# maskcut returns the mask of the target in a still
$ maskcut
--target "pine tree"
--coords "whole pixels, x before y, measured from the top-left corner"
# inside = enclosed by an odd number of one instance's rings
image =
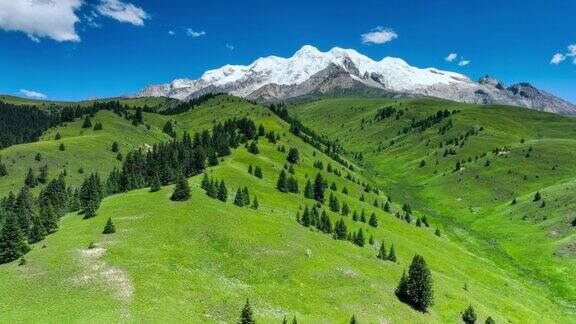
[[[359,246],[362,247],[365,245],[365,240],[362,229],[359,229],[354,239],[354,243]]]
[[[408,203],[404,203],[403,208],[402,206],[402,210],[408,214],[412,214],[412,210],[410,205]]]
[[[359,220],[358,215],[356,210],[355,209],[352,216],[352,220],[355,222],[357,222]]]
[[[228,194],[226,186],[223,179],[222,179],[218,188],[217,197],[220,201],[225,202],[227,201],[227,196]]]
[[[244,193],[241,188],[238,188],[234,199],[234,204],[240,207],[243,207],[245,202]]]
[[[421,160],[419,167],[421,168],[425,166],[426,164],[425,160]]]
[[[254,324],[255,322],[254,318],[253,317],[253,313],[248,299],[246,299],[246,302],[241,314],[241,317],[239,323],[242,324]]]
[[[392,244],[390,248],[390,250],[388,255],[386,259],[389,261],[394,262],[398,261],[395,253],[394,245]]]
[[[366,218],[365,211],[363,208],[360,216],[360,221],[364,223],[366,223]]]
[[[421,227],[422,226],[422,222],[420,218],[417,218],[416,221],[416,225],[417,227]]]
[[[423,257],[419,255],[415,255],[410,266],[408,271],[407,288],[407,295],[408,299],[405,301],[416,309],[425,312],[427,308],[433,304],[433,293],[431,273]]]
[[[27,186],[23,186],[20,191],[16,199],[14,209],[13,211],[16,213],[17,217],[22,233],[27,237],[33,224],[34,211],[35,203],[34,198],[30,190]]]
[[[293,147],[292,148],[291,147],[287,156],[287,161],[294,164],[297,164],[299,160],[299,153],[297,149]]]
[[[253,169],[252,164],[249,164],[248,171],[249,174],[253,174]]]
[[[400,301],[407,303],[411,300],[410,299],[408,288],[408,278],[406,274],[406,271],[403,271],[403,273],[398,285],[396,289],[395,290],[395,294]]]
[[[343,194],[348,195],[348,191],[347,187],[343,187],[342,192]]]
[[[105,234],[111,234],[116,232],[115,227],[115,226],[113,223],[111,218],[108,218],[107,222],[104,228],[102,233]]]
[[[281,170],[278,180],[277,179],[276,189],[281,192],[288,192],[287,182],[286,173],[284,170]]]
[[[119,146],[118,142],[115,141],[112,143],[111,150],[113,153],[118,153],[119,151]]]
[[[33,188],[37,186],[37,178],[36,178],[32,169],[33,168],[29,168],[27,175],[25,179],[24,184],[28,187]]]
[[[28,236],[28,242],[30,243],[34,243],[38,242],[42,240],[46,237],[47,233],[47,232],[44,221],[38,214],[35,214],[32,218],[32,228],[31,226],[30,232]]]
[[[14,261],[29,251],[30,249],[26,241],[26,238],[20,227],[20,225],[15,214],[10,212],[6,215],[4,224],[0,233],[0,264]]]
[[[535,202],[541,200],[541,193],[540,195],[539,191],[537,191],[534,197],[533,201]]]
[[[60,140],[61,139],[61,135],[62,134],[58,133],[56,134],[54,139],[56,140]]]
[[[256,141],[252,141],[248,148],[248,152],[255,155],[259,154],[259,152],[260,152],[258,147]]]
[[[59,148],[60,151],[65,151],[65,147],[64,143],[60,143]]]
[[[370,216],[370,218],[368,224],[373,227],[377,228],[378,226],[378,221],[374,212],[372,212]]]
[[[262,171],[260,167],[258,166],[257,166],[254,171],[254,175],[258,178],[262,179],[263,177]]]
[[[324,197],[325,187],[324,181],[320,173],[318,173],[315,179],[314,184],[314,199],[315,199],[320,203],[324,203]]]
[[[464,323],[469,324],[473,324],[476,322],[477,318],[477,316],[473,307],[471,306],[473,305],[469,305],[461,314],[461,318]]]
[[[334,232],[334,238],[340,240],[345,240],[347,237],[347,228],[342,218],[335,223]]]
[[[259,207],[259,203],[258,200],[256,196],[254,196],[254,198],[252,202],[251,208],[255,209],[256,211]]]
[[[336,196],[331,193],[330,194],[329,203],[329,207],[332,212],[339,212],[340,208],[338,200]]]
[[[387,256],[384,242],[381,242],[381,243],[378,255],[377,254],[377,258],[384,260],[387,260]]]
[[[436,229],[435,231],[435,235],[439,237],[441,236],[441,233],[439,229]]]
[[[92,127],[92,124],[90,119],[88,115],[87,115],[84,120],[82,127],[83,128],[88,128]]]
[[[210,180],[207,173],[204,173],[203,178],[201,182],[201,186],[200,187],[205,190],[208,191],[208,189],[211,184]]]
[[[169,120],[164,124],[163,128],[163,132],[170,136],[170,137],[175,138],[176,138],[176,133],[173,128],[172,122],[173,121]]]
[[[176,183],[175,187],[171,196],[170,199],[174,201],[184,201],[189,199],[190,197],[190,189],[187,178],[183,175],[179,173]]]
[[[349,208],[346,202],[343,202],[342,207],[341,214],[345,216],[347,216],[349,213]]]
[[[350,324],[357,324],[357,319],[356,321],[355,315],[353,315],[350,321]]]
[[[385,204],[384,203],[384,208],[383,208],[385,212],[390,213],[391,211],[390,204],[387,200]]]
[[[494,324],[496,323],[494,319],[490,316],[488,316],[485,322],[485,324]]]
[[[98,122],[94,125],[93,130],[95,131],[102,130],[103,128],[103,124],[102,126],[101,122]]]
[[[306,183],[304,191],[304,195],[305,197],[310,199],[314,199],[314,189],[311,183],[310,179],[307,179],[307,183]]]

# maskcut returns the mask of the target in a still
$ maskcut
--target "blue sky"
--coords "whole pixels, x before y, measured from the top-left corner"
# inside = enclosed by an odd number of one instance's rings
[[[493,75],[508,84],[521,81],[526,81],[576,103],[576,45],[576,26],[572,20],[576,7],[576,1],[436,1],[259,1],[53,0],[49,2],[34,0],[0,0],[0,93],[22,95],[21,89],[29,90],[28,96],[45,96],[50,99],[73,100],[95,97],[106,97],[135,92],[149,84],[167,82],[180,77],[197,78],[203,71],[227,64],[248,64],[258,57],[271,55],[290,56],[303,45],[310,44],[324,51],[336,46],[354,49],[377,60],[387,56],[401,57],[413,66],[433,67],[460,72],[476,79],[485,74]],[[378,43],[362,42],[362,35],[375,31],[374,36],[397,36],[372,39]],[[457,58],[450,62],[445,59],[451,53],[458,53]]]

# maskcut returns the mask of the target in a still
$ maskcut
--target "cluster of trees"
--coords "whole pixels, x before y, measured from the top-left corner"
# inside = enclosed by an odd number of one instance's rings
[[[55,114],[30,106],[10,104],[0,101],[0,149],[16,144],[37,141],[44,131],[57,124],[59,120]]]
[[[252,174],[258,178],[262,179],[263,178],[263,174],[260,166],[253,167],[252,164],[250,164],[248,169],[248,173],[251,174]]]
[[[356,232],[349,232],[343,219],[338,220],[333,227],[331,220],[324,209],[321,213],[315,204],[310,208],[305,206],[301,216],[299,211],[296,216],[296,221],[304,227],[314,227],[320,231],[327,234],[332,234],[333,239],[338,240],[347,240],[361,247],[365,245],[365,237],[362,229],[360,229]]]
[[[387,254],[384,242],[381,242],[380,248],[378,253],[377,258],[389,261],[394,262],[398,261],[395,253],[394,245],[392,244],[388,253]]]
[[[38,242],[57,230],[59,218],[69,211],[79,210],[79,200],[78,193],[66,186],[63,173],[58,178],[50,181],[41,191],[37,197],[33,196],[29,187],[25,184],[17,195],[11,192],[0,203],[0,219],[4,219],[4,225],[0,234],[0,263],[10,262],[17,259],[30,250],[29,244]]]
[[[201,184],[201,188],[205,190],[207,196],[217,199],[223,202],[227,202],[228,192],[227,188],[223,179],[219,182],[213,178],[209,178],[205,172]]]
[[[180,174],[187,177],[202,173],[207,165],[212,166],[219,164],[219,158],[229,155],[232,149],[247,141],[256,138],[256,128],[253,122],[245,118],[241,119],[230,119],[224,122],[214,125],[212,133],[206,130],[201,133],[195,133],[193,137],[186,132],[182,138],[156,144],[149,150],[138,149],[128,153],[124,159],[122,169],[113,169],[106,182],[107,193],[113,194],[146,187],[156,180],[162,185],[166,185],[177,180]]]
[[[406,127],[402,130],[402,133],[406,134],[412,131],[422,132],[427,129],[439,123],[444,119],[459,111],[453,111],[451,112],[446,109],[440,110],[435,114],[428,116],[423,119],[419,120],[412,119],[410,126]]]
[[[200,96],[196,98],[191,99],[187,101],[183,101],[173,107],[159,111],[156,109],[152,110],[144,108],[143,111],[152,112],[157,112],[163,115],[174,115],[186,112],[192,109],[196,106],[198,106],[209,100],[223,94],[221,93],[209,93]]]
[[[396,108],[395,108],[392,106],[386,106],[386,107],[378,109],[374,118],[375,121],[380,121],[387,118],[391,116],[396,112]]]
[[[278,191],[286,193],[286,192],[295,193],[299,193],[299,189],[297,180],[295,177],[291,176],[288,177],[284,169],[280,172],[277,182],[276,187]]]

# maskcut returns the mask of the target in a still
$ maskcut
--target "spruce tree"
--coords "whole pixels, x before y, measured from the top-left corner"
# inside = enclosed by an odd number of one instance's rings
[[[60,133],[56,133],[55,138],[53,139],[58,140],[62,139],[61,138],[61,134]]]
[[[113,153],[118,153],[119,151],[119,146],[118,142],[115,141],[112,143],[111,150]]]
[[[340,240],[345,240],[347,237],[347,228],[342,218],[335,223],[334,232],[334,238]]]
[[[254,324],[255,322],[253,315],[253,313],[248,299],[246,299],[246,302],[241,313],[240,322],[238,323],[243,324]]]
[[[386,259],[389,261],[394,262],[398,261],[395,253],[394,245],[392,244],[390,248],[390,250],[388,255]]]
[[[104,228],[102,233],[105,234],[111,234],[116,232],[115,227],[115,226],[113,223],[111,218],[108,218],[107,222]]]
[[[378,226],[378,221],[374,212],[372,212],[370,216],[370,218],[368,224],[373,227],[377,228]]]
[[[291,148],[290,149],[287,157],[287,161],[293,164],[294,164],[298,163],[299,159],[299,153],[297,149],[293,147]]]
[[[287,180],[286,173],[284,170],[281,170],[278,180],[277,179],[276,189],[281,192],[288,192]]]
[[[332,212],[339,212],[340,208],[338,200],[336,196],[331,193],[330,194],[329,203],[329,207]]]
[[[183,175],[179,173],[176,183],[175,187],[171,196],[170,199],[174,201],[184,201],[189,199],[190,197],[190,189],[187,178]]]
[[[353,315],[350,321],[350,324],[356,324],[358,323],[355,317],[355,315]]]
[[[28,236],[28,242],[30,243],[34,243],[38,242],[42,240],[46,237],[47,233],[47,232],[44,221],[39,214],[35,214],[32,219],[32,228],[31,226],[30,232]]]
[[[400,301],[407,303],[409,303],[410,299],[408,288],[408,278],[406,274],[406,271],[404,269],[402,276],[396,289],[395,290],[395,294]]]
[[[240,207],[243,207],[244,205],[245,200],[244,198],[244,194],[241,188],[238,188],[234,199],[234,204]]]
[[[226,186],[223,179],[220,183],[219,185],[217,193],[217,197],[220,201],[225,202],[227,201],[227,196],[228,194]]]
[[[16,213],[17,217],[22,233],[26,236],[28,236],[33,223],[32,223],[34,215],[35,201],[33,196],[30,190],[27,186],[23,186],[20,191],[16,199],[14,209],[13,211]]]
[[[409,298],[408,303],[418,310],[425,312],[429,306],[433,305],[433,289],[432,285],[433,283],[430,271],[423,257],[419,255],[415,255],[409,268],[408,273],[408,294]]]
[[[354,243],[359,246],[362,247],[365,245],[365,240],[362,229],[359,229],[354,239]]]
[[[211,184],[210,180],[207,173],[205,172],[203,175],[203,177],[201,183],[201,188],[207,191],[209,187]]]
[[[248,152],[255,155],[259,154],[259,152],[260,152],[258,147],[256,141],[252,141],[248,148]]]
[[[257,166],[254,171],[254,175],[258,178],[262,179],[263,177],[262,171],[260,167],[258,166]]]
[[[151,179],[150,182],[150,192],[155,192],[160,190],[161,189],[161,185],[159,177],[157,174],[154,174]]]
[[[352,216],[352,220],[355,222],[357,222],[359,220],[358,215],[356,210],[355,209]]]
[[[8,212],[5,218],[4,224],[0,233],[0,264],[13,261],[19,258],[30,250],[30,248],[26,242],[26,238],[20,227],[17,217],[14,213]]]
[[[304,191],[304,195],[305,197],[310,199],[314,199],[314,189],[310,180],[311,179],[307,179],[307,183],[306,183]]]
[[[477,316],[473,307],[471,306],[473,305],[469,305],[461,314],[461,318],[464,323],[469,324],[473,324],[476,322],[477,318]]]
[[[324,198],[325,186],[324,181],[320,173],[319,172],[316,176],[314,183],[314,199],[315,199],[320,203],[324,203]]]
[[[60,143],[59,148],[60,151],[65,151],[65,147],[64,143]]]
[[[257,210],[259,208],[259,204],[258,200],[256,196],[254,196],[254,198],[252,202],[251,208]]]
[[[249,164],[248,171],[249,174],[253,174],[253,169],[252,164]]]
[[[494,324],[496,323],[494,319],[490,316],[488,316],[485,322],[485,324]]]
[[[346,202],[343,202],[341,212],[342,215],[347,216],[349,213],[349,208]]]
[[[541,200],[541,193],[540,195],[539,191],[537,191],[534,197],[533,201],[535,202]]]
[[[37,182],[37,178],[36,178],[32,169],[33,168],[29,168],[27,175],[25,179],[24,183],[27,187],[32,188],[36,187],[38,183]]]
[[[379,252],[377,256],[377,258],[381,259],[382,260],[387,260],[387,257],[385,245],[383,241],[382,240],[380,247]]]
[[[92,127],[92,124],[90,119],[88,115],[87,115],[84,120],[82,127],[83,128],[88,128]]]
[[[408,203],[404,203],[403,208],[402,206],[402,210],[408,214],[412,214],[412,210],[410,205]]]

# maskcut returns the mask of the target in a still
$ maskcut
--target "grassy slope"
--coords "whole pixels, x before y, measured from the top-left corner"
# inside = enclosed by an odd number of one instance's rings
[[[103,123],[103,129],[98,131],[80,128],[83,122],[82,118],[47,131],[38,142],[16,145],[0,150],[0,155],[8,170],[8,176],[0,178],[0,197],[4,196],[10,191],[17,192],[22,186],[29,167],[32,167],[37,176],[41,165],[48,164],[50,177],[57,177],[62,170],[67,170],[67,183],[73,185],[79,185],[86,174],[93,172],[100,172],[103,176],[108,174],[115,166],[120,166],[122,162],[116,161],[116,154],[111,151],[111,145],[116,140],[119,144],[120,152],[126,153],[145,143],[150,144],[170,138],[155,127],[148,130],[142,125],[135,127],[127,120],[109,111],[100,111],[92,120],[93,125],[98,122]],[[36,153],[41,153],[43,161],[35,161]],[[59,143],[64,143],[66,151],[59,151]],[[61,133],[61,140],[54,140],[56,133]],[[80,168],[84,168],[84,174],[77,173]]]
[[[224,203],[208,198],[198,186],[200,177],[190,179],[193,188],[192,199],[181,204],[169,201],[170,186],[156,193],[139,190],[105,199],[96,218],[85,220],[73,213],[64,217],[59,231],[39,244],[26,257],[29,264],[19,267],[14,263],[0,266],[1,298],[0,313],[6,321],[58,321],[79,322],[87,320],[86,313],[94,323],[122,319],[130,321],[235,321],[245,297],[250,297],[258,319],[263,322],[280,321],[283,316],[296,316],[302,322],[345,322],[354,313],[365,322],[455,322],[459,317],[459,312],[472,301],[481,319],[491,314],[497,321],[566,322],[570,315],[550,301],[546,293],[523,278],[500,267],[489,259],[482,258],[447,238],[434,236],[433,231],[416,227],[370,206],[376,195],[370,193],[366,203],[360,202],[361,187],[345,179],[323,172],[325,177],[350,190],[349,197],[337,192],[340,201],[347,200],[352,210],[376,211],[381,225],[377,230],[345,218],[349,228],[362,228],[389,245],[395,243],[399,264],[377,260],[374,247],[360,248],[347,242],[334,241],[328,236],[302,227],[294,221],[296,211],[307,202],[302,195],[278,193],[274,188],[277,176],[285,160],[285,153],[278,152],[275,145],[260,141],[261,154],[254,156],[241,147],[222,163],[208,171],[213,177],[225,179],[230,193],[229,201]],[[318,171],[311,166],[315,159],[322,159],[326,164],[329,159],[305,144],[288,133],[288,126],[265,110],[247,104],[216,98],[190,113],[169,117],[178,121],[179,132],[210,127],[210,120],[246,115],[283,135],[280,144],[299,148],[302,161],[295,169],[301,186]],[[429,314],[422,314],[397,301],[392,292],[414,253],[423,254],[434,273],[436,304]],[[247,184],[252,196],[257,194],[261,207],[258,211],[234,206],[231,202],[236,187]],[[107,217],[114,218],[118,232],[108,237],[100,233]],[[263,167],[264,179],[259,180],[246,172],[249,163]],[[156,117],[159,124],[167,117],[145,115],[148,121]],[[98,249],[85,249],[94,240]],[[333,222],[340,216],[330,214]]]
[[[146,105],[150,107],[161,106],[163,107],[176,105],[180,100],[163,97],[152,97],[132,98],[114,97],[110,98],[94,99],[79,101],[57,101],[51,100],[33,99],[7,95],[0,95],[0,101],[17,105],[23,105],[36,106],[40,108],[45,108],[55,106],[89,106],[96,102],[118,101],[129,107],[144,106]]]
[[[321,133],[340,140],[346,148],[364,153],[366,171],[393,195],[402,197],[421,210],[434,215],[452,231],[454,236],[477,252],[493,259],[502,266],[514,268],[519,272],[538,281],[543,280],[562,304],[573,305],[576,300],[576,288],[572,279],[576,274],[576,231],[568,225],[576,215],[573,195],[576,151],[576,120],[551,114],[504,106],[483,106],[459,104],[436,100],[422,100],[404,101],[360,99],[321,100],[296,107],[292,111],[307,124],[314,127]],[[399,129],[409,125],[411,118],[420,119],[435,112],[441,108],[463,110],[452,117],[455,127],[445,135],[439,135],[437,126],[420,134],[397,136]],[[456,156],[441,157],[445,148],[438,148],[440,141],[462,134],[474,127],[485,127],[477,136],[471,136]],[[397,121],[392,117],[380,122],[372,121],[377,109],[390,104],[398,108],[408,108],[407,114]],[[540,209],[540,203],[531,202],[536,190],[540,190],[548,204]],[[465,163],[463,171],[453,172],[456,160],[469,158],[475,162]],[[492,148],[509,146],[509,152],[502,155],[491,154]],[[517,196],[519,204],[511,206],[509,202]],[[420,160],[426,160],[426,167],[419,168]],[[474,160],[483,153],[488,153],[488,157]],[[485,168],[487,158],[492,164]],[[530,157],[525,157],[531,147]],[[397,143],[390,145],[392,138]],[[367,123],[361,125],[363,117]]]

